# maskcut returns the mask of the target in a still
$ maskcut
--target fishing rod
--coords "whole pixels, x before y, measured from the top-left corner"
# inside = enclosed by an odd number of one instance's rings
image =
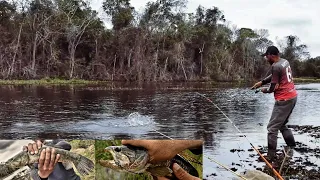
[[[241,175],[235,172],[226,166],[220,163],[212,158],[209,157],[203,154],[203,156],[207,158],[211,161],[214,162],[224,168],[232,173],[237,176],[244,180],[248,180],[248,179]],[[174,139],[154,129],[151,129],[154,131],[164,136],[165,137],[167,137],[169,139],[174,140]]]
[[[272,166],[263,156],[259,151],[260,150],[257,150],[249,140],[245,134],[241,132],[233,122],[219,107],[211,100],[204,95],[200,93],[196,92],[199,95],[203,97],[215,106],[228,120],[237,130],[238,132],[244,136],[252,147],[266,163],[273,171],[274,173],[280,180],[285,180],[282,177]]]

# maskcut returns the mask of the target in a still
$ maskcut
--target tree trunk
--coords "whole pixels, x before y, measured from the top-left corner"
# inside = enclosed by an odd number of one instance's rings
[[[133,49],[130,49],[128,60],[128,70],[131,66],[131,58]]]
[[[9,77],[11,76],[13,71],[14,71],[14,67],[17,53],[18,49],[20,45],[20,40],[22,28],[22,24],[20,24],[20,27],[18,37],[17,44],[15,48],[15,51],[14,55],[11,65],[8,72],[8,77]]]
[[[112,81],[114,80],[115,73],[116,69],[115,71],[116,67],[116,61],[117,55],[115,55],[114,59],[113,68]]]
[[[186,81],[187,81],[187,77],[184,66],[182,60],[180,62],[184,75]]]
[[[33,43],[33,56],[32,54],[33,58],[32,64],[31,68],[33,72],[35,68],[36,59],[36,55],[37,43],[38,35],[37,32]]]
[[[203,52],[205,43],[203,43],[203,45],[201,49],[200,50],[201,57],[200,64],[200,75],[202,75],[203,69]]]
[[[75,59],[75,50],[74,46],[71,47],[70,58],[70,79],[72,79],[74,74]]]
[[[95,52],[96,50],[95,55],[95,59],[98,59],[99,52],[98,51],[98,39],[95,39]]]

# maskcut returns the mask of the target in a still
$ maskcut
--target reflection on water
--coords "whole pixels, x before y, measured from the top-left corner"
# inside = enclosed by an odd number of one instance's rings
[[[167,138],[156,132],[161,132],[173,138],[203,138],[205,142],[205,151],[207,155],[213,157],[220,162],[231,167],[232,163],[243,164],[243,157],[249,157],[247,152],[232,153],[229,149],[250,149],[250,145],[236,130],[228,120],[223,116],[221,112],[206,100],[191,90],[178,91],[173,89],[125,90],[107,90],[102,87],[85,87],[51,86],[47,87],[33,86],[0,86],[0,106],[1,110],[0,115],[0,138],[32,138],[36,137],[51,138],[95,138],[99,139],[128,138]],[[267,133],[266,127],[270,117],[274,101],[272,94],[255,93],[247,88],[233,88],[229,87],[211,88],[207,87],[197,91],[204,94],[220,107],[234,123],[250,140],[256,146],[261,145],[265,146]],[[299,95],[297,105],[288,124],[309,125],[319,125],[320,109],[320,84],[297,85]],[[233,176],[221,169],[217,169],[217,164],[205,159],[205,175],[215,173],[222,179]],[[281,137],[278,144],[284,143]],[[252,168],[248,166],[238,168]]]

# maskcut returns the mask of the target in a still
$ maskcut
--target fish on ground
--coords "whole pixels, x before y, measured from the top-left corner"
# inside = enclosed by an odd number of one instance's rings
[[[105,167],[110,168],[116,170],[120,170],[132,173],[138,174],[143,173],[147,173],[153,177],[166,177],[171,180],[177,180],[177,178],[174,174],[172,170],[173,163],[177,163],[185,170],[190,174],[196,177],[199,177],[198,171],[186,160],[181,156],[177,155],[172,159],[164,162],[158,163],[153,164],[149,163],[149,156],[147,150],[141,147],[137,147],[129,145],[124,145],[120,146],[110,146],[105,148],[104,152],[109,152],[112,156],[114,160],[99,160],[99,164]]]

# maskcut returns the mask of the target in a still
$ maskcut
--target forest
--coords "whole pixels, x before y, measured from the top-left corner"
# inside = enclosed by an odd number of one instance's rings
[[[200,5],[191,13],[186,13],[187,0],[161,0],[151,1],[146,4],[142,12],[137,11],[128,0],[104,0],[101,6],[104,16],[109,19],[113,27],[108,29],[103,20],[99,18],[98,12],[92,9],[90,1],[76,0],[0,0],[0,78],[6,80],[18,79],[23,80],[47,78],[77,79],[96,80],[142,82],[191,81],[249,81],[262,78],[267,74],[270,67],[260,55],[270,45],[276,45],[280,48],[282,57],[288,59],[291,65],[294,77],[311,77],[320,78],[320,56],[311,59],[307,45],[300,43],[299,37],[290,34],[282,39],[281,43],[273,42],[269,39],[268,29],[252,29],[248,27],[237,27],[229,23],[220,8],[214,6],[206,8]]]

